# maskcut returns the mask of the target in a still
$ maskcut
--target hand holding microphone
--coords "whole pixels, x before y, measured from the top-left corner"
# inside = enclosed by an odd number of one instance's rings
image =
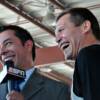
[[[19,92],[14,91],[12,90],[11,92],[7,94],[6,99],[9,100],[25,100],[23,95]]]

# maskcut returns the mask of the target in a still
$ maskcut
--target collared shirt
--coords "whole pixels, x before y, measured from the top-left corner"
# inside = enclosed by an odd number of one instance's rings
[[[21,83],[19,87],[20,87],[21,91],[27,82],[32,73],[34,72],[35,68],[34,67],[28,70],[26,70],[26,76],[25,81]]]

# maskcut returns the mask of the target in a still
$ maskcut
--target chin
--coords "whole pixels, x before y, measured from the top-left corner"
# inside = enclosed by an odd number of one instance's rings
[[[65,55],[65,60],[73,60],[74,59],[72,55]]]
[[[70,60],[72,58],[72,54],[70,54],[66,51],[64,52],[65,60]]]

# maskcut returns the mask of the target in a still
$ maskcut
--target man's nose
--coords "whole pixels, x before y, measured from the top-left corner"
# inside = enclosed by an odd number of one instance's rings
[[[61,42],[61,38],[56,38],[56,42],[59,43]]]
[[[62,34],[56,34],[56,42],[59,43],[61,42],[62,38]]]

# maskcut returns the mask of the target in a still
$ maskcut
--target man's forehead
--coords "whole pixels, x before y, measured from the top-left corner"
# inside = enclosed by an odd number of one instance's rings
[[[65,24],[68,19],[69,22],[70,14],[66,14],[62,16],[59,18],[59,19],[56,23],[57,27],[58,26]]]
[[[15,36],[14,33],[14,31],[12,30],[7,30],[0,33],[0,43],[4,42],[4,41],[9,39],[14,36]]]
[[[10,36],[15,35],[15,31],[13,30],[9,30],[11,29],[0,32],[0,36],[5,36],[9,35]]]

